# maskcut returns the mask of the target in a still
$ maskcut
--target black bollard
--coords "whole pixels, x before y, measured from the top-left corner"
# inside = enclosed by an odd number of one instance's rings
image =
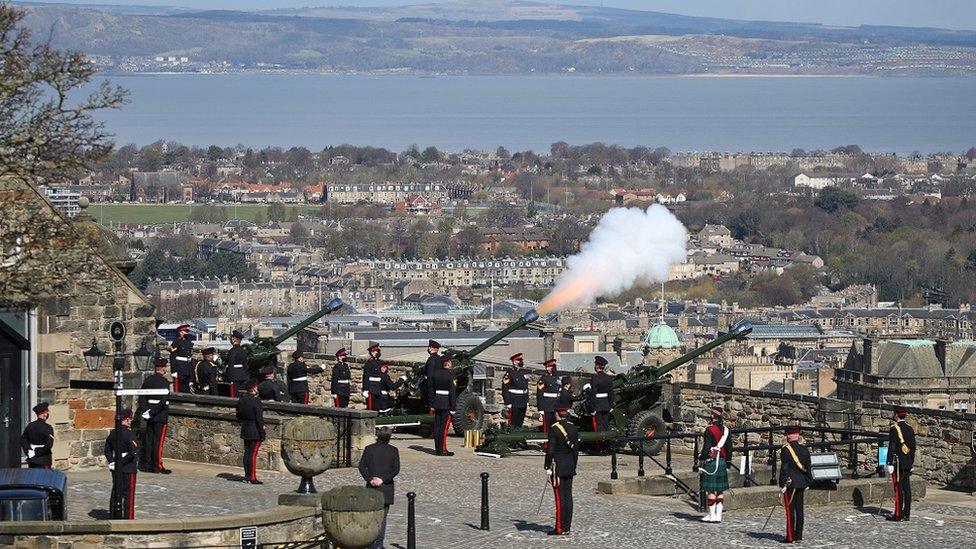
[[[638,468],[637,477],[645,477],[644,463],[644,459],[645,451],[643,445],[638,446]]]
[[[407,549],[416,549],[416,530],[415,507],[416,492],[407,492],[408,506],[408,514],[407,537]]]
[[[611,473],[610,477],[613,481],[618,479],[617,463],[618,459],[618,450],[617,445],[615,442],[612,447],[611,462]]]
[[[482,480],[481,507],[481,521],[480,530],[489,531],[489,505],[488,486],[489,472],[482,472],[480,476]]]

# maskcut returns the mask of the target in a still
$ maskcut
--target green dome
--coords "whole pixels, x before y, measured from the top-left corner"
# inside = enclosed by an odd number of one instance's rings
[[[675,330],[666,324],[662,323],[653,327],[647,334],[644,340],[644,346],[654,349],[666,349],[677,348],[681,345]]]

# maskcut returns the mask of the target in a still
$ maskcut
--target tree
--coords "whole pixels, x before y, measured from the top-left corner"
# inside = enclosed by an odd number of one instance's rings
[[[279,202],[273,202],[267,208],[267,217],[270,222],[280,222],[286,219],[287,212],[285,206]]]
[[[853,191],[834,187],[826,187],[820,191],[814,203],[819,208],[830,213],[834,213],[843,208],[852,209],[857,205],[858,201],[857,195]]]
[[[60,51],[54,48],[49,40],[34,45],[28,29],[20,24],[25,12],[0,3],[0,155],[0,177],[16,176],[38,181],[61,181],[71,178],[95,161],[106,156],[113,144],[102,123],[92,119],[92,113],[105,108],[116,108],[125,102],[125,91],[104,81],[96,92],[80,100],[72,93],[90,81],[97,69],[80,53]]]
[[[427,163],[437,162],[441,160],[441,153],[435,146],[430,146],[425,148],[420,157],[420,161]]]
[[[301,223],[296,221],[292,223],[289,233],[289,239],[292,243],[305,245],[310,237],[310,231]]]
[[[188,218],[190,222],[207,223],[222,223],[228,220],[227,208],[218,206],[202,205],[197,205],[192,207]]]
[[[456,236],[458,254],[463,257],[473,257],[479,254],[479,246],[484,235],[478,225],[471,225],[466,225]]]

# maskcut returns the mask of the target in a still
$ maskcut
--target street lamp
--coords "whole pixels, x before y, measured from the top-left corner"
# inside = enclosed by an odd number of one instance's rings
[[[87,350],[83,352],[84,361],[87,369],[92,372],[99,370],[104,360],[106,353],[97,346],[97,342],[95,336],[92,339],[91,347]]]
[[[141,347],[132,353],[137,370],[141,372],[145,372],[149,370],[154,355],[153,350],[149,348],[145,340],[143,340]]]

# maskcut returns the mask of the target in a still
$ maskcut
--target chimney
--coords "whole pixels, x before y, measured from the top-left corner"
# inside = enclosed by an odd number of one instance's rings
[[[944,375],[946,374],[947,368],[947,340],[943,339],[938,339],[935,341],[934,348],[935,354]]]
[[[863,341],[862,370],[864,374],[869,374],[873,375],[876,371],[875,365],[873,363],[873,340],[869,338],[864,338]]]

